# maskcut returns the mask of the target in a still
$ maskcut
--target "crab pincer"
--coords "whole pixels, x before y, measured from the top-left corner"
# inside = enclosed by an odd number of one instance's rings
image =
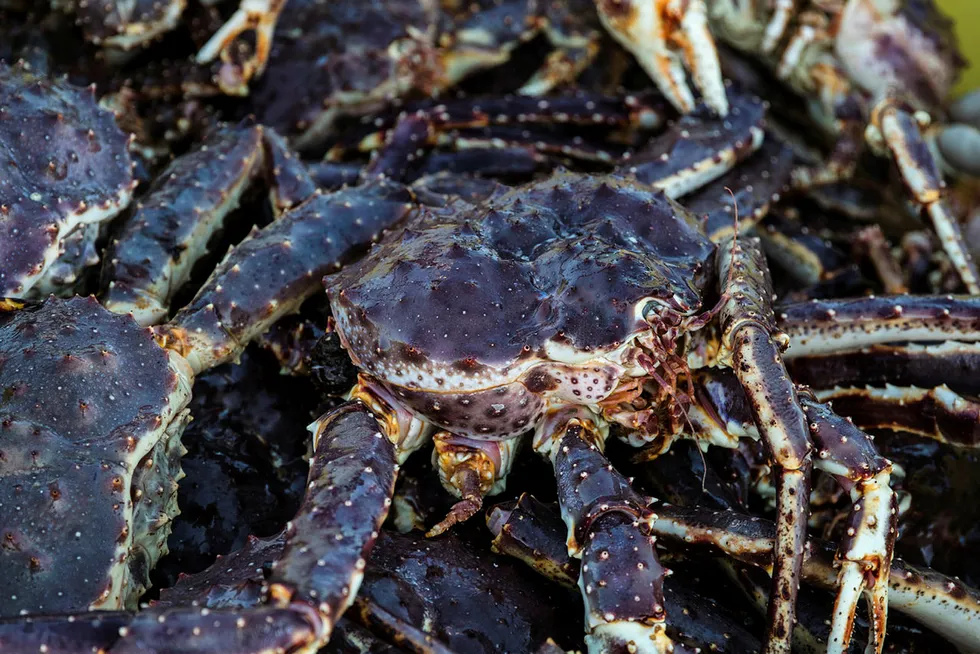
[[[708,25],[708,11],[705,0],[656,2],[640,0],[597,0],[596,5],[603,23],[618,42],[631,51],[665,96],[683,113],[693,110],[696,103],[687,83],[685,67],[690,70],[706,104],[719,115],[724,116],[728,111],[728,100],[723,83],[717,50]]]

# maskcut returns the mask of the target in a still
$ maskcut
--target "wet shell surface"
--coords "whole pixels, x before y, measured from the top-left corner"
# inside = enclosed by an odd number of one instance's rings
[[[621,373],[613,355],[647,328],[642,312],[657,304],[686,315],[698,309],[713,246],[691,214],[665,196],[618,177],[563,174],[521,187],[479,205],[459,203],[426,211],[381,243],[367,258],[326,280],[339,332],[357,366],[390,385],[414,409],[442,426],[470,435],[502,436],[521,432],[541,414],[544,393],[553,392],[581,405],[598,402],[612,392]]]
[[[189,368],[180,357],[167,353],[130,317],[109,313],[92,298],[75,298],[68,300],[50,299],[42,305],[0,314],[0,569],[0,616],[17,616],[20,612],[55,613],[80,608],[132,608],[147,583],[147,574],[164,551],[171,520],[176,513],[176,481],[179,477],[180,435],[187,420],[185,408],[190,396]]]
[[[70,291],[82,269],[99,261],[93,244],[100,233],[99,227],[128,205],[135,185],[132,173],[133,163],[128,150],[129,137],[116,125],[113,114],[99,107],[93,92],[61,81],[34,75],[23,66],[9,66],[0,61],[0,297],[42,297],[52,292]]]

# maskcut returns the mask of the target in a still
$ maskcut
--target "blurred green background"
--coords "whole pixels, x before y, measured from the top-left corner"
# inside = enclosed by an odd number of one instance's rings
[[[941,8],[956,20],[956,27],[960,48],[965,57],[969,60],[970,66],[964,73],[960,81],[957,91],[960,92],[972,88],[980,87],[980,30],[980,0],[937,0]]]

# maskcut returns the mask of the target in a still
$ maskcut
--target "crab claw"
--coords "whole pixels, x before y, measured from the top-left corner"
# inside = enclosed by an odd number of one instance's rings
[[[705,103],[721,116],[727,115],[728,105],[717,52],[713,38],[708,28],[707,12],[704,0],[595,0],[601,21],[615,38],[634,55],[663,93],[678,110],[684,113],[692,111],[696,103],[686,80],[685,67],[690,71]]]
[[[858,602],[862,594],[866,595],[869,606],[870,622],[867,654],[881,653],[883,646],[887,614],[888,594],[888,577],[894,543],[897,512],[896,498],[889,484],[889,470],[884,470],[872,478],[858,483],[852,491],[855,504],[839,554],[840,568],[838,579],[838,590],[828,642],[828,654],[844,653],[848,648]]]
[[[227,76],[223,74],[219,76],[219,84],[224,92],[233,95],[247,95],[247,83],[251,78],[261,75],[265,68],[271,49],[276,22],[287,0],[241,0],[238,10],[232,16],[208,41],[200,50],[196,57],[198,63],[209,63],[221,55],[227,63],[232,64],[228,49],[239,35],[250,30],[255,31],[255,52],[247,61],[235,63],[241,67],[241,71]]]

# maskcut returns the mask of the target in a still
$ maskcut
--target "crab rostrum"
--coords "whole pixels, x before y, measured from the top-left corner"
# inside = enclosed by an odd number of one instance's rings
[[[0,183],[0,295],[19,298],[42,297],[50,293],[70,294],[82,270],[100,261],[94,245],[106,224],[130,203],[134,189],[133,162],[128,151],[130,139],[116,126],[113,114],[98,107],[93,89],[81,89],[61,81],[32,74],[26,66],[0,63],[0,166],[3,170]]]

